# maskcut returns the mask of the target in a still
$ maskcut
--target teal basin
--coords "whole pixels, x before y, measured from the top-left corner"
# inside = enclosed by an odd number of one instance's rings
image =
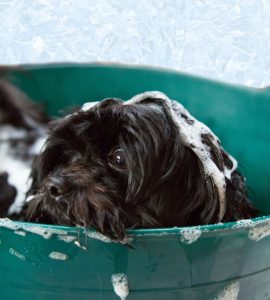
[[[197,118],[207,124],[220,138],[225,149],[237,159],[250,187],[250,196],[261,213],[261,218],[221,224],[181,228],[141,229],[129,231],[130,247],[112,242],[91,229],[13,222],[0,218],[0,277],[1,299],[121,299],[170,299],[270,299],[270,158],[270,90],[230,85],[187,75],[169,70],[106,64],[55,64],[22,66],[22,70],[11,71],[10,76],[11,80],[34,100],[44,103],[52,116],[58,115],[60,110],[72,106],[77,106],[89,101],[98,101],[108,97],[128,99],[136,94],[150,90],[158,90],[179,101]],[[123,279],[115,283],[119,277]]]

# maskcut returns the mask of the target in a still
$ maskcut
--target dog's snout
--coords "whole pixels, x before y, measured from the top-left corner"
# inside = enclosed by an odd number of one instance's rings
[[[49,193],[52,198],[56,198],[65,194],[70,190],[70,185],[68,181],[64,178],[60,176],[54,176],[52,177],[51,177],[47,185],[47,189]]]

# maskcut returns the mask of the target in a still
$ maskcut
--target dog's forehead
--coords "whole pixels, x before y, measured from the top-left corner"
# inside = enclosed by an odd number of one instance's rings
[[[81,110],[86,112],[91,110],[94,109],[102,109],[110,107],[108,106],[121,105],[123,102],[124,101],[119,98],[106,98],[100,101],[92,102],[87,102],[82,105]]]
[[[91,102],[87,102],[82,105],[81,110],[86,112],[95,109],[106,109],[111,106],[118,105],[123,105],[123,110],[125,106],[129,106],[146,105],[149,107],[151,106],[155,109],[159,108],[160,100],[164,100],[168,101],[169,99],[164,93],[156,91],[151,91],[153,92],[145,92],[137,95],[128,100],[124,101],[122,99],[118,98],[106,98],[100,101]]]

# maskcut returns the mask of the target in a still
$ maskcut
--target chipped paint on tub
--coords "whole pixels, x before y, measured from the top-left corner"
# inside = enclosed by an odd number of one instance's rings
[[[270,221],[266,222],[264,222],[266,223],[249,229],[248,234],[249,239],[253,240],[254,241],[259,241],[265,238],[266,237],[270,236]]]
[[[214,299],[215,300],[237,300],[240,288],[240,283],[238,282],[233,282],[225,287],[224,289],[220,291]]]
[[[121,300],[126,300],[127,297],[129,293],[128,280],[127,275],[123,273],[116,273],[111,276],[111,280],[115,294],[120,297]]]

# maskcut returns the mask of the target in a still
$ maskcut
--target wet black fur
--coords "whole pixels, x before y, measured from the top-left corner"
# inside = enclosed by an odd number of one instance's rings
[[[108,99],[89,111],[80,110],[66,118],[60,119],[53,124],[45,149],[36,160],[32,172],[33,183],[28,194],[35,196],[26,206],[26,220],[30,221],[50,224],[92,226],[102,233],[119,241],[124,237],[126,228],[147,228],[183,226],[214,223],[219,222],[219,201],[217,189],[212,180],[204,174],[201,162],[191,149],[184,147],[180,139],[178,130],[170,117],[168,109],[162,100],[145,99],[143,103],[134,105],[123,105],[120,100]],[[257,212],[250,204],[245,189],[245,180],[236,170],[226,184],[226,211],[222,221],[230,221],[253,217]],[[230,164],[227,154],[221,149],[216,149],[209,137],[205,136],[201,138],[212,147],[212,159],[222,169],[222,162]],[[121,170],[111,163],[109,158],[112,151],[118,147],[124,150],[127,167]],[[58,187],[57,197],[52,196],[52,183]]]

